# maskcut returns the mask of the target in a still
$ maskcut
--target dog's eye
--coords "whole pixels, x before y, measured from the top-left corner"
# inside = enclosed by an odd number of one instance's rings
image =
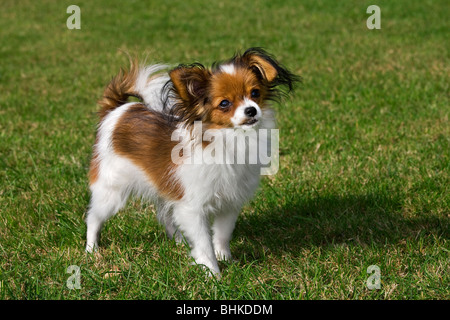
[[[222,100],[219,105],[220,108],[224,109],[228,109],[230,107],[231,103],[229,100]]]
[[[251,98],[259,98],[260,96],[260,91],[257,89],[253,89],[251,92]]]

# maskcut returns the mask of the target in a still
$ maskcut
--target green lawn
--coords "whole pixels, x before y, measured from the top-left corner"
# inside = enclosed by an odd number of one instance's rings
[[[450,130],[449,121],[449,1],[274,1],[181,1],[152,0],[150,5],[135,1],[49,1],[3,0],[0,20],[0,299],[449,299],[449,211]],[[156,221],[153,206],[134,198],[104,229],[99,254],[85,255],[85,213],[89,198],[87,174],[96,127],[96,104],[105,85],[127,60],[122,49],[156,62],[182,63],[198,61],[207,64],[230,57],[235,51],[254,46],[264,47],[304,80],[291,98],[276,107],[280,129],[280,171],[264,179],[257,197],[245,207],[238,221],[231,247],[236,262],[222,265],[222,280],[207,279],[199,267],[191,266],[187,248],[168,240]],[[76,3],[81,9],[81,30],[66,29],[66,7]],[[368,30],[366,7],[376,3],[381,9],[381,30]],[[69,265],[80,267],[81,288],[70,290],[66,285]],[[367,288],[368,266],[380,267],[381,289]]]

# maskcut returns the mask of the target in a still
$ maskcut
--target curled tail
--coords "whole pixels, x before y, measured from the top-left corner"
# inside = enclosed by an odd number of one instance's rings
[[[130,69],[128,70],[121,68],[120,72],[115,76],[107,86],[104,91],[103,96],[98,102],[101,108],[100,107],[99,115],[101,119],[107,115],[108,113],[121,105],[125,104],[130,96],[134,96],[142,100],[142,99],[139,93],[136,89],[136,82],[139,75],[139,66],[136,60],[130,60]]]
[[[102,97],[98,103],[101,107],[99,113],[101,119],[114,109],[126,103],[129,97],[136,97],[150,109],[158,110],[162,110],[161,100],[164,93],[164,88],[166,84],[170,79],[168,75],[165,71],[169,66],[161,64],[156,64],[145,66],[139,64],[137,59],[130,59],[130,66],[129,70],[123,69],[114,77],[105,89]]]

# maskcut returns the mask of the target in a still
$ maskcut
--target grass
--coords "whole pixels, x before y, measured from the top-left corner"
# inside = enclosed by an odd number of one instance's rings
[[[368,1],[281,1],[265,0],[254,2],[153,1],[149,4],[133,1],[78,1],[81,11],[81,30],[67,30],[66,25],[68,1],[18,1],[5,0],[0,11],[0,288],[0,299],[449,299],[449,138],[449,44],[448,3],[444,1],[377,1],[381,11],[381,30],[368,30],[366,25]],[[280,129],[280,171],[265,179],[256,198],[245,207],[238,221],[231,247],[236,262],[222,265],[222,280],[206,279],[201,269],[190,265],[187,248],[166,239],[163,230],[156,222],[153,206],[135,199],[104,228],[100,252],[93,256],[84,254],[85,234],[84,216],[89,199],[87,173],[96,126],[96,102],[107,82],[127,60],[120,49],[147,56],[152,61],[173,63],[200,61],[207,64],[251,46],[263,46],[304,80],[290,100],[276,107]],[[69,290],[65,283],[71,275],[65,271],[72,265],[80,266],[81,289]],[[367,267],[377,264],[381,274],[381,289],[369,290]]]

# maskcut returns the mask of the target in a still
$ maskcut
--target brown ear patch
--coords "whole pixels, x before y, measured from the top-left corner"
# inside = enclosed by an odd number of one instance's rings
[[[194,65],[186,66],[182,65],[172,70],[169,74],[172,82],[176,91],[182,100],[189,103],[194,103],[200,99],[206,94],[208,81],[211,75],[210,71],[203,66],[199,64],[192,64]]]
[[[294,83],[301,81],[302,78],[292,73],[282,65],[271,55],[261,48],[250,48],[241,55],[235,56],[234,61],[246,65],[256,73],[262,80],[266,81],[270,89],[270,96],[267,98],[271,100],[276,100],[281,97],[284,96],[293,89]]]
[[[257,68],[262,75],[269,83],[274,81],[278,74],[277,69],[268,61],[264,59],[264,58],[257,55],[251,55],[248,62],[249,66]]]

